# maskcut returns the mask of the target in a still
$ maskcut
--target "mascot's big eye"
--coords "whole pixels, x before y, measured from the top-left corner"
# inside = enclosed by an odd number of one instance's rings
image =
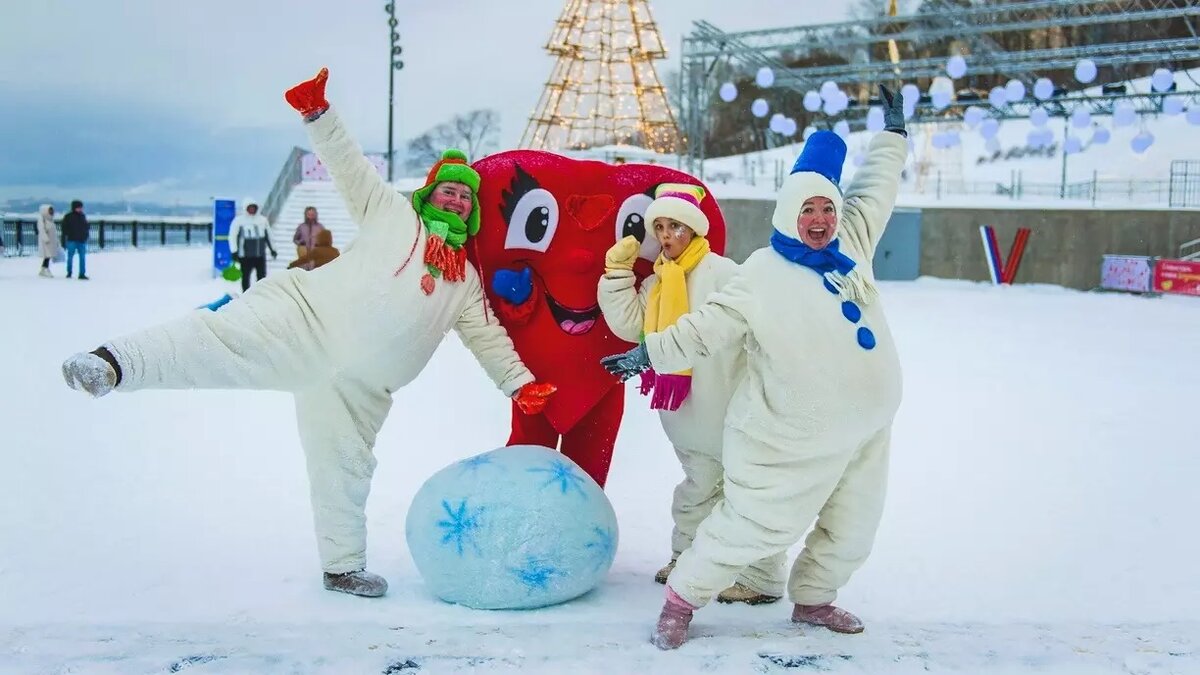
[[[505,244],[506,249],[526,249],[542,252],[547,250],[554,236],[559,219],[559,208],[556,198],[547,190],[539,188],[530,191],[522,196],[514,208],[508,226]]]
[[[646,210],[653,200],[649,195],[639,193],[626,198],[618,210],[616,221],[616,240],[618,241],[629,235],[635,236],[641,243],[640,257],[652,261],[656,259],[660,250],[660,246],[653,235],[651,223],[645,222],[644,215]]]

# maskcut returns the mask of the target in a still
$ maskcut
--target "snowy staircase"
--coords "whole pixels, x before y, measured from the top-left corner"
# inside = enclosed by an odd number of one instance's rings
[[[318,219],[333,235],[334,246],[341,250],[357,235],[358,225],[350,217],[337,190],[332,182],[315,181],[299,183],[293,187],[280,212],[279,216],[272,225],[272,242],[279,257],[269,263],[269,271],[285,270],[288,264],[296,258],[296,248],[292,241],[296,227],[304,221],[304,209],[311,205],[318,210]]]

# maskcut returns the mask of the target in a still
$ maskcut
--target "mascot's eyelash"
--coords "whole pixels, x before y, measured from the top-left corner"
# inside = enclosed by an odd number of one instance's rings
[[[506,224],[510,223],[513,212],[523,196],[542,186],[529,174],[524,171],[519,165],[514,163],[514,176],[508,190],[501,190],[501,211]]]

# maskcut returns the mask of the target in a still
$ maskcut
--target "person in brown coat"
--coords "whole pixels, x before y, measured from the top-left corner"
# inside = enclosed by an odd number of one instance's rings
[[[332,247],[332,233],[326,229],[320,229],[315,236],[315,246],[303,256],[291,262],[287,268],[299,267],[310,271],[330,262],[339,256],[339,249]]]

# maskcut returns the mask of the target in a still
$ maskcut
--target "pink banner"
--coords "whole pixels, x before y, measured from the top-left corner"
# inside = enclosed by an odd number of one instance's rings
[[[1159,259],[1154,270],[1154,281],[1153,286],[1156,291],[1200,296],[1200,261],[1190,261]]]
[[[301,164],[302,176],[302,181],[327,181],[331,180],[324,165],[314,153],[309,153],[302,156]],[[386,177],[387,171],[385,155],[379,154],[366,154],[367,159],[372,163],[381,177]]]
[[[1150,257],[1140,256],[1104,255],[1101,272],[1101,287],[1108,290],[1116,290],[1134,292],[1150,292],[1152,287],[1153,269],[1153,262]]]

